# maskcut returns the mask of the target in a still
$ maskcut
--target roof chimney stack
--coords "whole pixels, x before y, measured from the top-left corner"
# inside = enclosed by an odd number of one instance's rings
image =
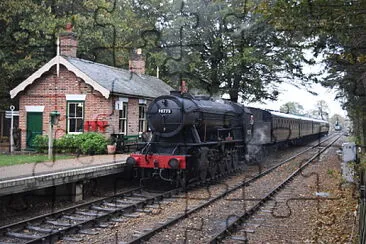
[[[140,48],[136,49],[135,48],[131,55],[129,62],[129,70],[132,72],[139,74],[145,74],[145,59],[143,55],[142,54],[142,49]]]
[[[61,33],[59,37],[60,39],[60,55],[64,56],[75,57],[76,57],[78,42],[76,35],[74,32],[72,32],[73,27],[71,23],[67,23],[69,24],[66,24],[65,32]]]

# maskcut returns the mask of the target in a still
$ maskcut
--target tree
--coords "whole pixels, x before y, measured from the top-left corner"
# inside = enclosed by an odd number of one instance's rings
[[[17,85],[42,64],[48,60],[55,52],[54,41],[54,33],[57,23],[54,16],[51,12],[51,9],[29,0],[11,1],[1,1],[0,6],[0,73],[2,74],[0,77],[0,100],[1,108],[8,107],[10,102],[9,95],[9,90]]]
[[[312,116],[316,118],[328,121],[329,117],[329,107],[327,103],[323,100],[318,100],[316,104],[314,109],[312,111]]]
[[[241,98],[246,101],[257,101],[263,99],[276,99],[276,84],[305,77],[302,71],[302,63],[305,59],[301,50],[297,45],[292,45],[292,39],[275,30],[262,15],[257,14],[253,11],[257,6],[257,1],[233,1],[229,4],[225,1],[216,1],[212,2],[202,1],[184,1],[180,6],[176,6],[172,14],[168,16],[161,28],[161,34],[162,46],[170,58],[165,62],[165,67],[175,80],[189,80],[191,84],[206,90],[212,95],[228,94],[233,102]]]
[[[143,30],[153,29],[165,6],[163,1],[150,0],[146,1],[130,0],[117,1],[101,0],[78,1],[68,0],[64,1],[58,0],[48,0],[44,1],[32,0],[25,0],[15,1],[5,0],[0,2],[0,85],[0,110],[10,105],[9,91],[21,82],[56,55],[56,41],[58,34],[64,30],[66,23],[71,22],[79,39],[78,56],[89,60],[119,67],[128,68],[128,58],[135,47],[145,47],[144,53],[149,53],[154,46],[150,44],[149,37],[143,35]],[[148,72],[153,72],[149,65]],[[151,55],[146,55],[149,60]]]
[[[280,1],[266,0],[261,2],[257,10],[269,19],[270,23],[279,31],[282,30],[286,36],[297,36],[302,38],[307,46],[312,49],[315,56],[322,55],[325,57],[324,61],[327,66],[329,75],[324,78],[314,77],[314,80],[320,82],[325,86],[339,89],[338,97],[343,101],[343,106],[347,111],[354,125],[355,131],[355,135],[359,144],[366,145],[366,68],[365,64],[366,60],[366,51],[365,47],[366,41],[366,1],[342,0],[318,0]]]
[[[344,117],[338,114],[333,114],[335,115],[332,115],[329,119],[330,126],[334,126],[337,122],[338,120],[338,124],[340,124],[343,128],[347,128],[349,126]]]
[[[300,104],[296,102],[288,102],[284,104],[280,107],[280,112],[291,114],[299,115],[303,115],[304,113],[304,107]]]

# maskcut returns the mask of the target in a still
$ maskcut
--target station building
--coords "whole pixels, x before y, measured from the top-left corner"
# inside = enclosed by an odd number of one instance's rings
[[[68,25],[65,33],[60,35],[60,42],[57,55],[16,87],[10,91],[11,98],[17,97],[19,101],[19,128],[21,132],[21,149],[32,149],[32,139],[38,134],[48,135],[50,123],[50,113],[56,111],[60,114],[58,123],[54,127],[56,139],[66,134],[78,134],[91,131],[103,133],[108,137],[112,134],[134,135],[147,131],[146,113],[148,104],[157,96],[168,94],[173,88],[158,78],[145,75],[145,60],[139,48],[131,55],[129,63],[129,70],[113,67],[82,59],[76,57],[78,40],[72,30],[72,26]]]

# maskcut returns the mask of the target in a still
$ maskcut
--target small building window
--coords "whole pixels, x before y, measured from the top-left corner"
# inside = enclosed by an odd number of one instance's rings
[[[139,107],[139,132],[145,132],[147,129],[146,112],[146,105],[144,104],[140,104]]]
[[[119,112],[119,133],[126,134],[127,132],[127,124],[128,104],[127,102],[123,102],[122,105],[122,110],[118,110]]]
[[[68,117],[67,126],[67,132],[70,133],[81,133],[83,132],[84,114],[84,102],[80,101],[75,101],[77,102],[68,102],[67,108],[67,119]]]

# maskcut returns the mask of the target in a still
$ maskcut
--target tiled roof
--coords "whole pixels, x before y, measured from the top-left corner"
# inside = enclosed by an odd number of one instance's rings
[[[108,90],[113,94],[122,94],[140,97],[147,97],[154,98],[161,95],[165,95],[170,93],[170,91],[174,89],[161,80],[151,76],[145,75],[141,75],[131,72],[127,70],[110,66],[81,59],[70,57],[64,57],[65,59],[82,72],[90,78]]]
[[[78,77],[84,80],[84,82],[90,85],[108,99],[110,94],[130,96],[145,98],[154,98],[163,95],[168,95],[173,88],[171,87],[161,80],[151,76],[145,75],[139,75],[126,70],[81,59],[70,57],[60,56],[56,56],[44,65],[16,87],[10,91],[11,98],[15,97],[24,90],[37,79],[50,70],[53,66],[61,64],[65,66],[67,70],[74,73]]]

